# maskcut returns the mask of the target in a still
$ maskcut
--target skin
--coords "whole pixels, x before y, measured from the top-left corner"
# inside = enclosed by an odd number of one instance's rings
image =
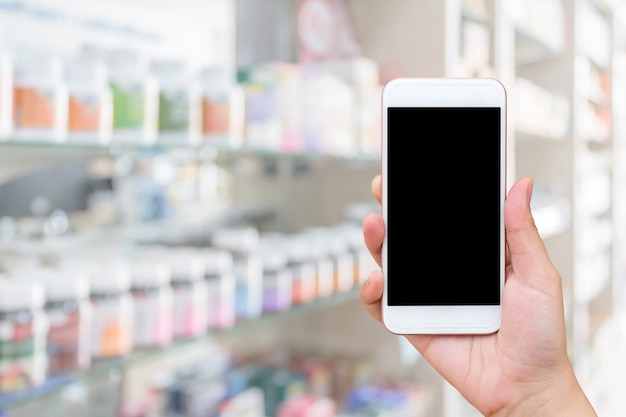
[[[561,276],[553,265],[535,225],[530,208],[533,182],[531,178],[522,177],[510,189],[505,203],[506,269],[501,328],[498,332],[487,335],[404,335],[429,363],[475,407],[485,416],[540,416],[597,417],[593,407],[580,386],[568,356]],[[381,303],[383,288],[382,271],[373,271],[360,290],[361,301],[369,313],[381,323]],[[381,252],[385,229],[381,214],[371,213],[363,218],[363,233],[366,246],[377,263],[381,266]],[[372,181],[372,193],[381,204],[381,176],[377,175]]]

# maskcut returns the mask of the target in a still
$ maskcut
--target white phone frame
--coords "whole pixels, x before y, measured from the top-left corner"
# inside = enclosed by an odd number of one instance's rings
[[[383,240],[382,257],[382,270],[385,277],[382,304],[382,321],[389,331],[398,334],[490,334],[500,329],[501,319],[502,296],[504,285],[505,263],[504,202],[506,191],[506,91],[502,83],[497,80],[489,78],[398,78],[389,82],[384,86],[382,94],[382,135],[381,164],[383,180],[382,191],[382,217],[387,220],[387,185],[385,177],[387,170],[387,107],[501,107],[501,169],[500,246],[501,271],[499,305],[457,306],[388,306],[387,301],[387,259],[387,238]]]

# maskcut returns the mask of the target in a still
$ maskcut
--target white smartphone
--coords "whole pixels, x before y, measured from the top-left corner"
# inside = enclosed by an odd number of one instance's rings
[[[506,90],[499,80],[482,78],[399,78],[386,83],[382,93],[382,214],[387,227],[382,250],[384,285],[382,317],[385,325],[391,332],[399,334],[484,334],[496,332],[500,327],[505,268],[505,234],[503,214],[506,189]]]

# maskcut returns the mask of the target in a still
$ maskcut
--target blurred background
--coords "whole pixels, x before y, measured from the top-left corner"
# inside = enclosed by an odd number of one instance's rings
[[[626,2],[617,0],[295,0],[0,0],[0,416],[241,417],[421,416],[470,417],[480,415],[399,337],[389,334],[364,311],[357,297],[360,284],[375,267],[362,241],[361,220],[365,213],[379,210],[369,184],[380,168],[380,91],[393,77],[496,77],[508,91],[508,183],[525,174],[535,178],[532,206],[537,225],[563,278],[570,359],[599,416],[612,417],[622,410],[618,389],[626,366],[623,312],[626,266],[626,53]],[[434,173],[445,168],[445,159],[432,161]],[[415,141],[434,140],[424,132],[416,132]],[[433,203],[417,194],[417,205]]]

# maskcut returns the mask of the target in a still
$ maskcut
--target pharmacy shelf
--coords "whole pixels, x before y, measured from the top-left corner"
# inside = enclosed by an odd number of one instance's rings
[[[165,356],[172,357],[184,351],[207,343],[225,338],[231,338],[263,325],[279,325],[281,321],[288,320],[330,307],[337,306],[358,300],[359,288],[357,287],[350,290],[336,293],[305,303],[295,305],[285,311],[280,312],[266,313],[257,318],[238,321],[234,326],[222,329],[212,329],[206,335],[191,339],[176,341],[170,345],[162,348],[144,349],[138,350],[129,355],[121,357],[95,361],[88,370],[48,378],[43,384],[33,388],[9,393],[0,394],[0,412],[9,410],[26,402],[32,402],[45,399],[55,395],[65,388],[78,381],[88,382],[95,381],[105,378],[112,372],[117,372],[131,366],[138,365],[145,361],[152,361]]]
[[[556,45],[552,45],[524,28],[518,27],[516,29],[515,45],[516,53],[516,65],[526,65],[540,62],[559,55],[562,51],[560,47]]]
[[[380,154],[351,153],[347,154],[333,154],[310,151],[288,151],[243,145],[233,145],[225,134],[207,137],[201,141],[191,142],[172,138],[150,142],[144,142],[137,140],[122,140],[105,143],[93,140],[77,140],[55,141],[36,138],[17,140],[0,140],[0,162],[31,161],[43,160],[48,161],[111,155],[116,156],[139,152],[192,151],[200,159],[214,159],[218,156],[231,157],[251,156],[276,158],[283,157],[302,159],[325,159],[367,161],[380,161]]]

